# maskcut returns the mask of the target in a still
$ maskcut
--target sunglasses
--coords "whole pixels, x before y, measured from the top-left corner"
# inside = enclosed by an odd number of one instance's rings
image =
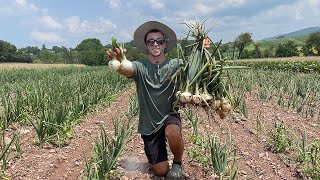
[[[146,44],[150,46],[156,45],[155,44],[156,41],[158,45],[164,45],[162,44],[166,41],[163,39],[159,39],[153,40],[155,39],[150,39],[146,41]]]

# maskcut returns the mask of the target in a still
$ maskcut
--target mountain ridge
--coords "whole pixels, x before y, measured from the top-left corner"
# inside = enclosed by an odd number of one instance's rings
[[[310,27],[306,28],[295,31],[289,33],[283,34],[278,35],[267,38],[261,39],[264,40],[271,40],[280,38],[284,38],[298,36],[306,35],[311,34],[316,32],[320,32],[320,27]]]

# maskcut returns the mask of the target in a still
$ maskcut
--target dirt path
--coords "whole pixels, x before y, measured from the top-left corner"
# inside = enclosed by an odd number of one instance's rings
[[[293,150],[283,154],[273,153],[267,146],[267,142],[270,138],[269,131],[272,130],[274,114],[290,128],[303,130],[302,123],[307,129],[308,137],[312,139],[320,137],[319,124],[313,120],[306,118],[290,109],[283,109],[275,108],[275,102],[267,103],[262,102],[249,95],[247,103],[249,117],[245,121],[237,115],[229,116],[223,120],[214,115],[208,119],[202,111],[200,114],[200,122],[199,126],[200,134],[205,137],[205,132],[210,132],[220,135],[226,135],[229,127],[232,137],[232,141],[237,151],[238,179],[297,179],[302,178],[297,175],[295,163],[292,159],[295,155]],[[83,172],[85,168],[85,164],[84,157],[89,157],[92,152],[92,144],[97,136],[99,131],[99,125],[104,124],[107,131],[112,131],[112,126],[107,126],[111,123],[112,117],[119,116],[124,109],[128,109],[130,98],[134,93],[134,87],[127,92],[122,93],[117,100],[108,107],[90,114],[83,118],[83,121],[74,127],[73,132],[73,138],[70,146],[59,148],[55,148],[49,145],[45,145],[44,149],[40,149],[34,143],[35,136],[32,127],[20,128],[21,138],[23,153],[22,157],[11,162],[8,169],[5,172],[6,176],[15,179],[28,179],[32,180],[37,179],[50,179],[54,180],[61,179],[83,179]],[[118,170],[123,174],[122,179],[163,179],[155,176],[149,166],[143,150],[143,144],[140,136],[135,129],[131,138],[125,147],[124,153],[120,156]],[[196,161],[192,158],[190,153],[194,145],[188,139],[192,134],[192,128],[187,125],[187,121],[183,119],[183,134],[185,141],[185,151],[183,159],[184,169],[184,179],[212,179],[213,168],[205,167],[200,163]],[[264,125],[262,132],[257,132],[256,127],[256,116],[260,110]]]

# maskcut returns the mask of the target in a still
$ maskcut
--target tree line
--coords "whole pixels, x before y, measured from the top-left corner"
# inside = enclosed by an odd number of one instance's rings
[[[297,43],[292,40],[288,40],[287,42],[280,43],[274,46],[269,46],[263,49],[260,43],[252,41],[252,34],[248,32],[241,34],[236,38],[234,42],[227,43],[222,45],[220,49],[222,53],[229,59],[239,59],[262,58],[284,57],[307,56],[320,56],[320,32],[310,34],[305,43],[302,47],[299,47]],[[249,46],[249,45],[253,45],[253,49],[245,48]],[[283,36],[278,38],[284,38]]]
[[[13,62],[36,63],[51,63],[79,64],[92,65],[107,65],[107,60],[105,56],[106,49],[112,48],[110,44],[103,46],[100,40],[95,38],[90,38],[84,40],[74,48],[70,48],[54,46],[49,50],[44,44],[40,50],[38,47],[27,46],[18,50],[14,45],[0,39],[0,62]],[[252,41],[252,33],[246,32],[240,34],[234,41],[223,44],[219,44],[219,49],[223,58],[230,59],[268,58],[275,57],[290,57],[303,55],[304,56],[320,56],[320,32],[311,34],[308,38],[303,46],[300,47],[292,40],[262,49],[260,43]],[[127,49],[127,58],[130,60],[139,59],[145,56],[135,48],[133,40],[124,44]],[[194,42],[192,40],[182,39],[177,42],[185,46]],[[176,57],[178,53],[174,50],[167,55],[170,57]],[[249,45],[253,46],[253,48],[249,49]]]

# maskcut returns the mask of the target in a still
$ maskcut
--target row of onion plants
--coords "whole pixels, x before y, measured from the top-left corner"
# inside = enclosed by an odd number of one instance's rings
[[[298,113],[302,113],[304,117],[315,118],[319,121],[320,115],[320,73],[299,73],[291,71],[265,70],[239,70],[237,71],[230,71],[231,82],[232,86],[232,94],[234,94],[234,97],[241,97],[246,96],[243,94],[250,93],[256,95],[260,99],[264,101],[276,101],[280,107],[292,108]]]
[[[307,119],[320,123],[320,74],[315,72],[301,73],[294,71],[288,71],[255,69],[253,70],[242,70],[230,72],[230,78],[232,86],[231,94],[235,97],[235,102],[245,102],[248,94],[257,98],[264,102],[270,102],[274,104],[275,108],[286,108],[300,114]],[[297,167],[303,171],[299,173],[304,177],[318,179],[320,172],[320,147],[319,139],[307,139],[307,135],[306,131],[299,136],[299,131],[289,128],[284,124],[277,121],[277,117],[275,117],[274,125],[270,133],[271,137],[268,143],[269,148],[276,153],[286,153],[292,150],[295,145]],[[259,110],[256,120],[256,130],[261,132],[264,127],[264,120],[261,118]],[[240,106],[235,105],[236,109],[242,112],[251,113]]]
[[[320,72],[320,58],[317,59],[319,60],[309,61],[276,61],[272,60],[268,61],[259,61],[259,60],[247,62],[245,61],[230,61],[227,63],[234,65],[243,65],[256,69],[274,70],[289,71],[300,72],[307,73]]]
[[[111,103],[123,88],[130,84],[128,79],[124,78],[104,67],[72,67],[70,68],[36,69],[30,70],[23,69],[19,70],[8,70],[0,72],[0,80],[2,83],[0,86],[0,108],[1,106],[0,115],[1,121],[6,121],[8,125],[13,122],[26,123],[31,123],[37,135],[40,145],[47,140],[51,142],[60,144],[65,143],[71,138],[71,127],[79,117],[85,114],[99,104],[106,104]]]
[[[127,111],[117,117],[113,117],[112,123],[113,125],[113,131],[109,132],[106,131],[105,127],[101,126],[99,136],[93,143],[93,154],[91,159],[86,159],[86,165],[84,173],[84,178],[89,180],[94,179],[120,179],[121,173],[116,170],[117,165],[120,156],[131,135],[134,128],[136,117],[138,113],[138,104],[137,97],[135,96],[130,100],[130,105]]]

